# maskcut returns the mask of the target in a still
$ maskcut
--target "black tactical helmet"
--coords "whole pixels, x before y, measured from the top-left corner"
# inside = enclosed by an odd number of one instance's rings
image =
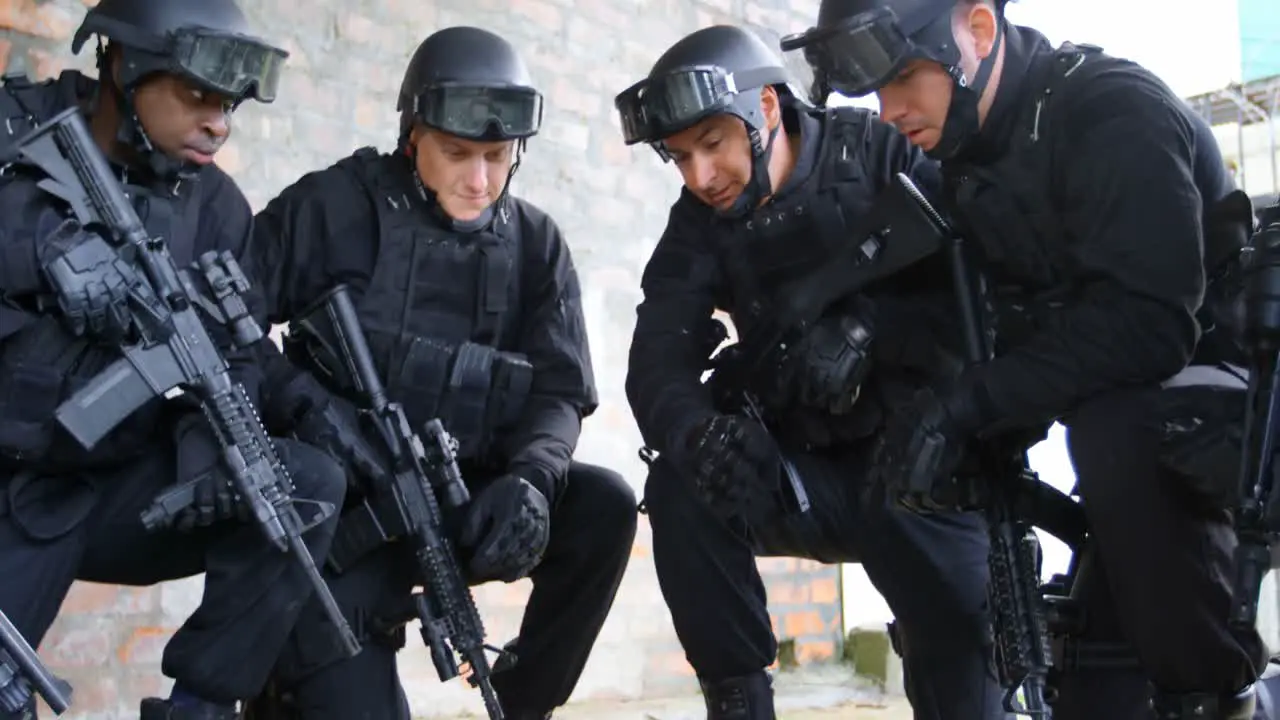
[[[658,143],[712,115],[724,113],[736,115],[757,135],[763,126],[760,101],[761,89],[766,86],[787,84],[788,76],[781,58],[753,32],[736,26],[718,25],[698,30],[677,42],[656,61],[647,77],[615,96],[615,106],[619,113],[626,144]]]
[[[251,35],[247,18],[233,0],[103,0],[89,11],[73,38],[72,51],[78,53],[91,34],[106,38],[121,47],[124,59],[120,69],[123,88],[127,93],[150,74],[165,72],[180,75],[210,90],[241,101],[249,97],[268,104],[275,99],[281,70],[289,54]]]
[[[152,144],[135,111],[133,96],[139,84],[156,73],[171,73],[233,100],[233,107],[250,98],[269,104],[276,98],[281,69],[289,54],[250,34],[247,18],[233,0],[102,0],[89,11],[73,38],[72,51],[77,54],[91,35],[99,36],[98,59],[99,78],[104,89],[114,96],[122,119],[117,135],[119,141],[135,149],[161,179],[178,179],[196,174],[197,166],[162,155]],[[101,39],[105,38],[119,50],[120,87],[110,90],[114,85]]]
[[[671,159],[663,141],[713,115],[728,114],[740,118],[747,130],[753,157],[752,178],[728,215],[740,214],[756,206],[771,190],[767,167],[778,128],[773,129],[767,141],[761,136],[766,127],[761,102],[763,87],[775,86],[780,93],[791,94],[787,88],[788,74],[780,57],[761,39],[749,30],[733,26],[716,25],[693,32],[669,48],[654,64],[647,77],[618,94],[615,100],[626,145],[649,142],[665,162]]]
[[[781,45],[784,52],[802,50],[815,75],[815,84],[823,86],[818,92],[833,90],[849,97],[859,97],[875,92],[893,80],[911,60],[924,59],[939,63],[953,79],[955,88],[942,138],[928,154],[939,159],[952,158],[977,130],[977,104],[989,80],[1003,35],[1003,18],[991,52],[980,64],[975,78],[968,78],[960,66],[961,57],[952,29],[952,12],[958,4],[968,0],[822,0],[816,25],[805,32],[783,38]],[[993,4],[1002,19],[1007,0],[993,0]]]
[[[402,142],[406,139],[415,118],[428,126],[460,137],[479,140],[522,140],[537,134],[542,123],[543,97],[535,88],[528,69],[512,45],[494,33],[474,27],[458,26],[440,30],[426,38],[416,50],[406,70],[396,107],[401,113]]]

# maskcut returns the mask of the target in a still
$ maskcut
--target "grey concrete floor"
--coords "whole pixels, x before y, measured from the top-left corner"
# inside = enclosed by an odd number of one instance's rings
[[[900,696],[886,695],[841,667],[811,667],[799,672],[779,674],[775,683],[776,704],[779,720],[910,720],[912,715],[906,700]],[[636,701],[591,701],[572,703],[556,712],[555,720],[705,720],[705,710],[700,695]]]

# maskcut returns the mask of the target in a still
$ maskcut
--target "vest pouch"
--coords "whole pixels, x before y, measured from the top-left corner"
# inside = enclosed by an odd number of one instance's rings
[[[489,403],[497,351],[488,346],[467,342],[458,345],[438,415],[447,430],[458,442],[458,457],[476,457],[487,444],[487,407]]]
[[[519,421],[527,403],[533,377],[533,367],[522,353],[499,352],[494,367],[489,412],[489,427],[491,431],[512,426]]]
[[[4,343],[0,352],[0,454],[15,460],[27,460],[45,455],[53,442],[57,428],[55,412],[65,394],[69,376],[78,356],[88,347],[85,342],[71,338],[54,318],[45,317],[23,329]]]
[[[0,451],[7,457],[17,460],[41,456],[51,445],[56,427],[55,412],[62,396],[65,379],[57,369],[41,364],[10,361],[0,362]]]
[[[433,338],[416,336],[408,339],[398,365],[393,364],[387,373],[388,394],[402,403],[414,426],[418,426],[431,419],[441,417],[442,403],[457,347],[457,345]],[[454,433],[454,427],[445,425],[449,432]]]

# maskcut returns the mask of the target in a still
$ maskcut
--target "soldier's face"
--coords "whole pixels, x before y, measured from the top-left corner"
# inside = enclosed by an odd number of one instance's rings
[[[231,98],[204,89],[192,82],[178,76],[163,74],[150,78],[137,87],[134,96],[135,108],[140,122],[154,146],[167,155],[200,165],[212,163],[216,154],[231,134],[231,114],[234,103]]]
[[[900,74],[877,92],[882,119],[892,124],[914,144],[927,152],[939,143],[949,110],[953,89],[953,80],[939,63],[926,60],[915,60],[906,66]]]
[[[435,193],[440,207],[453,219],[464,222],[476,219],[499,198],[507,182],[514,157],[515,141],[478,141],[465,139],[418,125],[410,135],[410,142],[418,174],[424,185]]]
[[[746,125],[736,116],[723,114],[709,117],[689,128],[665,139],[666,149],[682,176],[685,185],[694,196],[705,204],[720,210],[730,209],[750,181],[752,173],[752,152]]]

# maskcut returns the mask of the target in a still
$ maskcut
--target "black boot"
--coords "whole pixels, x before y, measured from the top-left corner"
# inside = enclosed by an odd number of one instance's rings
[[[140,720],[237,720],[238,714],[234,708],[224,708],[208,704],[175,706],[170,700],[157,698],[145,698],[141,704]]]
[[[1237,693],[1230,695],[1220,695],[1212,693],[1163,694],[1158,691],[1153,695],[1152,706],[1156,720],[1253,720],[1255,708],[1256,697],[1254,685],[1249,685]]]
[[[699,680],[707,708],[707,720],[776,720],[771,679],[766,671],[760,671],[752,674],[712,683]]]

